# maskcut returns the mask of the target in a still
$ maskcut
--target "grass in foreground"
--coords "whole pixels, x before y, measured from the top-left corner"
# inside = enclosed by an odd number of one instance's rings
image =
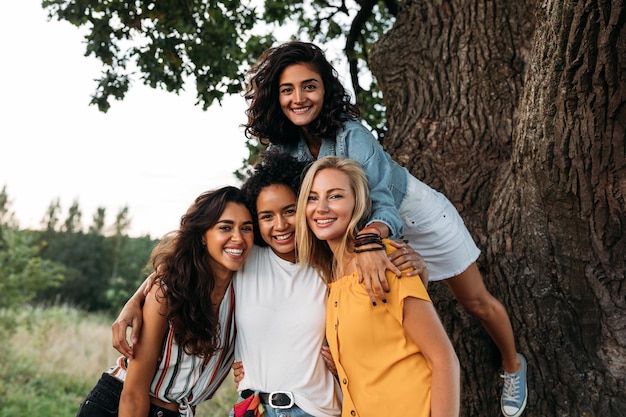
[[[113,364],[119,354],[111,347],[111,327],[112,318],[89,314],[72,308],[62,306],[47,308],[25,308],[18,316],[18,326],[0,347],[0,417],[16,417],[45,416],[74,417],[80,403],[97,381],[103,371]],[[232,377],[228,377],[214,398],[200,405],[195,413],[199,416],[226,417],[237,396]]]

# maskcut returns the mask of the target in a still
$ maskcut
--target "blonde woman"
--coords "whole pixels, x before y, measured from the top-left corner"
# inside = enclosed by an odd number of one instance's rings
[[[459,415],[460,399],[460,373],[458,359],[421,280],[417,277],[398,278],[393,272],[387,274],[390,290],[383,308],[373,306],[364,284],[359,282],[355,256],[362,251],[394,251],[393,247],[376,233],[365,233],[361,230],[370,216],[371,204],[366,177],[360,165],[352,160],[330,156],[321,158],[311,165],[303,181],[296,212],[296,228],[298,255],[301,264],[311,263],[330,286],[326,314],[326,337],[336,365],[343,394],[342,415],[363,417],[387,415],[393,416],[406,415],[425,417],[453,417]]]

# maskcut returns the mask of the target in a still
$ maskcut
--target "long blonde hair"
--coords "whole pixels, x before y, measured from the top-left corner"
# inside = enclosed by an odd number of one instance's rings
[[[296,214],[296,232],[298,259],[300,265],[309,264],[315,268],[324,279],[328,283],[339,277],[334,277],[334,271],[343,264],[347,254],[353,253],[353,243],[357,232],[364,227],[371,214],[371,202],[367,179],[363,170],[359,163],[350,159],[344,159],[333,156],[327,156],[319,159],[311,165],[303,179],[298,199]],[[335,169],[345,174],[349,179],[351,188],[355,197],[355,204],[349,224],[342,237],[337,253],[333,254],[327,242],[317,238],[309,228],[306,216],[306,208],[309,196],[315,176],[324,169]]]

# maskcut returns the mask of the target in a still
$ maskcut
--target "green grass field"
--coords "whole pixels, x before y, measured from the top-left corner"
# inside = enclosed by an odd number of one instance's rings
[[[43,416],[74,417],[80,403],[99,378],[102,372],[112,365],[119,354],[112,348],[110,326],[113,318],[89,314],[67,307],[26,309],[18,315],[18,326],[0,346],[0,417],[22,417]],[[196,415],[208,417],[226,417],[237,396],[232,377],[228,377],[214,398],[198,406]]]

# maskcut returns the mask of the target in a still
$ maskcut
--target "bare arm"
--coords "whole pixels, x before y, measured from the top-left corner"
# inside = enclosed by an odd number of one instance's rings
[[[154,274],[150,274],[124,306],[117,318],[112,325],[112,343],[114,348],[123,355],[128,358],[133,358],[133,347],[137,342],[142,326],[142,308],[146,295],[152,288],[154,281]],[[131,326],[132,330],[130,337],[131,339],[130,344],[127,339],[127,329]]]
[[[416,252],[412,247],[403,242],[390,241],[390,245],[398,249],[387,256],[384,251],[379,250],[362,252],[357,254],[356,261],[360,282],[363,282],[373,304],[376,305],[376,297],[380,298],[384,303],[386,299],[385,293],[388,292],[389,288],[386,276],[386,270],[390,271],[399,277],[404,276],[414,276],[419,275],[425,288],[428,286],[428,272],[426,264],[422,256]],[[382,234],[381,237],[386,237],[389,232],[388,227],[382,223],[374,222],[362,230],[368,233]]]
[[[404,301],[403,318],[403,325],[409,336],[418,346],[431,366],[432,372],[431,403],[431,417],[458,417],[460,410],[460,368],[457,356],[433,305],[431,302],[408,296]]]
[[[386,270],[388,269],[397,276],[401,276],[401,271],[390,261],[384,251],[380,250],[360,252],[356,257],[356,264],[359,277],[359,282],[363,282],[371,300],[373,305],[376,305],[376,297],[380,298],[382,302],[386,302],[386,298],[385,293],[389,291],[389,286],[386,277]],[[385,238],[389,233],[389,229],[384,223],[374,222],[366,227],[360,232],[371,233],[375,233]],[[360,249],[367,249],[371,246],[376,245],[366,245]]]
[[[135,353],[134,359],[129,362],[127,373],[120,400],[119,417],[144,416],[148,415],[150,404],[150,398],[149,391],[151,383],[154,377],[158,358],[162,350],[163,340],[168,327],[165,301],[161,296],[157,297],[155,293],[161,289],[155,285],[148,295],[143,310],[143,328],[139,339],[134,347]]]

